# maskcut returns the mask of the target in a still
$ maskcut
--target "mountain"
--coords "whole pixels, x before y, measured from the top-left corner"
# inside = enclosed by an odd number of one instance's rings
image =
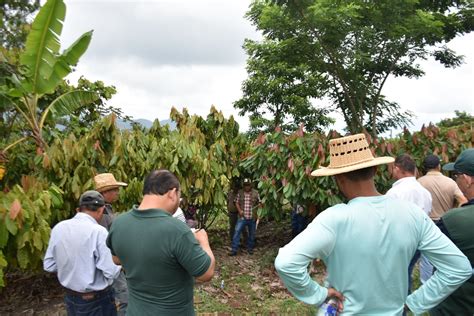
[[[134,120],[132,120],[146,128],[151,128],[154,122],[147,119],[141,119],[143,118]],[[121,120],[117,120],[117,125],[119,129],[131,129],[132,127],[131,122]],[[165,119],[167,120],[161,120],[160,123],[163,127],[163,125],[168,125],[171,131],[176,129],[176,123],[170,119]]]

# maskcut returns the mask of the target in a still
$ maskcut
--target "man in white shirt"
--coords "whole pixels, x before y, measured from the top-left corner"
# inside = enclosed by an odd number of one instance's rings
[[[407,154],[402,154],[396,158],[392,168],[392,176],[396,181],[392,186],[392,187],[387,193],[388,196],[394,197],[414,203],[424,211],[428,215],[430,214],[432,205],[432,198],[430,192],[427,190],[417,181],[415,176],[416,172],[416,165],[413,159]],[[420,257],[420,253],[418,250],[409,265],[409,283],[408,291],[410,294],[411,288],[411,276],[414,266]],[[420,275],[429,275],[428,271],[425,274],[424,270],[430,269],[428,266],[420,265]],[[422,282],[427,281],[422,279]]]
[[[65,301],[68,315],[90,315],[94,312],[101,311],[99,315],[117,315],[114,299],[114,295],[111,285],[120,272],[121,267],[114,264],[110,250],[106,245],[107,230],[98,224],[103,215],[105,203],[103,196],[98,191],[87,191],[80,196],[78,213],[71,219],[60,222],[53,228],[47,251],[44,258],[44,270],[57,273],[58,280],[65,289]]]

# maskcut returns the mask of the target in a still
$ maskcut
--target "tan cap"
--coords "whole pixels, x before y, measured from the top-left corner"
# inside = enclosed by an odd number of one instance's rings
[[[328,176],[345,173],[377,165],[391,163],[395,160],[393,157],[382,157],[374,158],[370,149],[368,143],[364,134],[358,134],[335,139],[329,141],[330,157],[330,164],[326,167],[321,167],[310,174],[313,176]]]
[[[103,174],[99,174],[94,177],[95,188],[98,192],[102,192],[106,191],[123,186],[127,186],[127,183],[121,182],[117,182],[113,174],[109,173],[101,173]]]

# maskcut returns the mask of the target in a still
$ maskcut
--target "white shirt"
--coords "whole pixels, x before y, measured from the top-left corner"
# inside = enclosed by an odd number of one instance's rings
[[[181,208],[179,206],[176,211],[172,216],[185,223],[186,223],[186,219],[184,214]]]
[[[114,279],[119,275],[121,268],[113,263],[110,250],[106,245],[107,231],[104,227],[100,226],[94,218],[85,213],[77,213],[72,219],[66,220],[59,223],[53,228],[43,264],[45,270],[49,272],[57,272],[58,279],[62,286],[75,291],[83,293],[102,290],[111,285]]]
[[[430,214],[432,205],[432,198],[430,192],[427,190],[417,181],[415,177],[404,177],[393,183],[392,187],[386,194],[393,197],[412,202],[419,207],[428,215]]]

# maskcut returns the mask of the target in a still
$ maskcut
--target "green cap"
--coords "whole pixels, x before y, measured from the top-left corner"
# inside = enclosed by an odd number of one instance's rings
[[[470,176],[474,176],[474,148],[470,148],[463,151],[458,157],[454,163],[449,163],[443,166],[443,170],[448,171],[454,171],[459,173],[466,174]]]

